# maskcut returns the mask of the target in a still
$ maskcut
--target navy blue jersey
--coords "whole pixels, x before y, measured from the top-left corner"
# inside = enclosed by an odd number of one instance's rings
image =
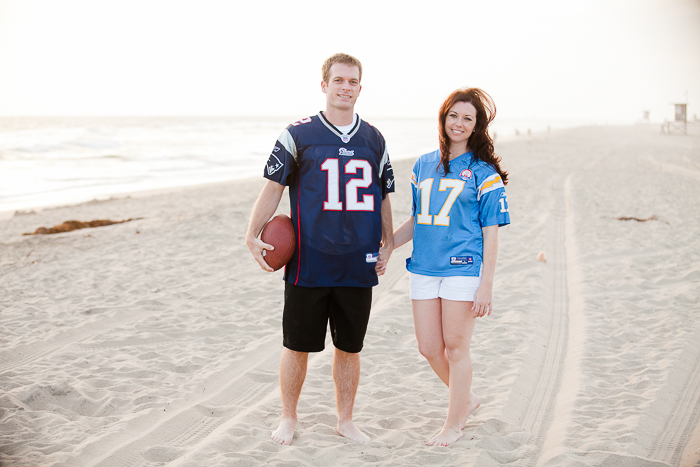
[[[431,276],[479,276],[483,257],[483,242],[482,227],[494,225],[503,226],[510,223],[508,205],[504,185],[500,176],[491,165],[476,159],[470,151],[450,161],[450,173],[446,174],[440,163],[440,150],[421,156],[415,163],[412,175],[412,182],[414,227],[412,256],[407,263],[408,270],[414,273]]]
[[[321,114],[303,119],[288,126],[279,137],[266,165],[264,176],[268,179],[289,187],[292,220],[297,234],[297,246],[293,256],[285,269],[284,280],[296,285],[310,287],[342,286],[369,287],[378,283],[375,267],[382,235],[381,220],[381,205],[386,194],[394,191],[394,178],[384,138],[377,129],[358,118],[356,124],[348,134],[343,134]]]

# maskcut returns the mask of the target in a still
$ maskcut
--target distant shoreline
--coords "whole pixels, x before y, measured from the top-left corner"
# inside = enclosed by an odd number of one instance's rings
[[[146,196],[190,187],[203,186],[256,177],[258,173],[262,174],[266,153],[259,148],[272,144],[284,120],[280,118],[276,118],[271,126],[265,128],[265,134],[257,137],[255,164],[248,162],[241,166],[239,173],[235,168],[240,162],[228,162],[228,174],[225,179],[207,181],[207,177],[221,177],[220,173],[216,171],[216,166],[212,165],[213,169],[211,175],[201,174],[195,176],[199,179],[189,183],[182,183],[187,177],[187,170],[182,157],[176,157],[174,168],[182,166],[177,173],[179,178],[170,179],[171,175],[167,170],[167,160],[157,161],[160,172],[154,173],[152,177],[163,176],[167,178],[153,178],[153,182],[137,181],[125,184],[123,189],[116,188],[112,191],[108,188],[113,182],[100,184],[98,179],[81,187],[73,187],[69,184],[63,190],[49,191],[43,196],[28,194],[37,200],[18,203],[9,202],[11,195],[6,195],[4,205],[0,199],[0,221],[10,219],[14,215],[64,206],[72,206],[90,202],[127,197]],[[376,120],[387,140],[391,158],[395,161],[416,158],[422,154],[434,149],[433,138],[434,129],[428,121],[421,119],[407,119]],[[564,128],[542,128],[538,131],[532,131],[528,134],[527,121],[520,121],[522,129],[517,137],[513,128],[494,128],[496,147],[507,142],[528,138],[535,138],[550,131],[554,132]],[[93,157],[85,159],[82,163],[80,158],[69,163],[72,164],[105,164],[106,170],[110,167],[121,167],[141,163],[131,158],[109,158],[105,160]],[[102,127],[97,126],[95,130],[84,130],[80,127],[70,131],[78,135],[71,134],[65,137],[89,139],[99,138]],[[231,142],[232,154],[244,154],[253,150],[253,146],[249,143],[234,140]],[[80,149],[85,154],[98,154],[106,152],[114,152],[119,153],[119,148],[97,149]],[[207,142],[206,137],[207,126],[202,129],[189,130],[194,132],[192,137],[202,138],[203,145]],[[72,151],[70,144],[65,142],[61,138],[46,143],[68,148],[61,151]],[[130,117],[106,117],[107,120],[121,121],[126,125],[134,124]],[[221,119],[204,117],[193,117],[195,121],[202,122],[210,120],[217,124],[221,123]],[[183,121],[187,123],[191,121],[187,118],[183,119],[176,117],[165,117],[166,120],[174,122]],[[226,140],[218,140],[217,151],[225,153],[226,149],[223,145]],[[92,121],[87,117],[70,118],[81,124],[87,121]],[[137,185],[147,185],[156,182],[162,186],[141,188]],[[245,122],[249,120],[242,117],[230,117],[238,122]],[[150,122],[147,117],[136,117],[141,123]],[[405,127],[403,122],[418,122],[415,126]],[[123,173],[122,177],[130,177],[130,173],[124,169],[120,169]],[[217,164],[216,159],[202,161],[210,164]],[[253,120],[265,123],[265,119],[254,117]],[[68,194],[76,189],[80,189],[83,193]],[[88,177],[91,172],[87,172],[79,177]],[[201,158],[193,159],[193,163],[199,163]],[[76,165],[76,170],[83,170],[81,165]],[[122,144],[121,140],[117,139],[115,144]],[[142,134],[138,133],[137,138],[143,138]],[[89,185],[93,185],[95,190],[90,190]],[[196,145],[189,151],[196,151]],[[149,175],[149,172],[143,172],[143,176]],[[151,141],[148,147],[155,146]],[[416,134],[415,128],[419,130],[420,134]],[[97,140],[94,144],[99,144],[101,140]],[[407,131],[411,138],[406,138]],[[153,150],[160,150],[156,145]],[[117,137],[118,135],[109,140],[105,144]],[[173,151],[181,150],[174,147]],[[24,117],[30,121],[31,117]],[[45,119],[52,120],[52,116]],[[129,134],[125,136],[133,138]],[[53,159],[47,159],[48,163]],[[10,207],[14,204],[18,207]]]

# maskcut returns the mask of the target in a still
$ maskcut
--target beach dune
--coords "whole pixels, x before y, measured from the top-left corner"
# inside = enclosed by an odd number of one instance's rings
[[[440,429],[447,410],[447,390],[416,350],[404,258],[410,256],[410,244],[396,250],[377,288],[362,360],[361,380],[355,408],[355,421],[373,440],[361,446],[337,435],[330,349],[310,357],[308,375],[299,405],[299,421],[292,447],[279,446],[268,440],[280,413],[278,369],[281,344],[282,272],[266,273],[253,260],[244,243],[247,220],[264,179],[252,179],[16,214],[0,226],[0,466],[384,466],[700,466],[700,157],[700,136],[662,136],[656,126],[578,128],[524,136],[496,145],[512,180],[507,187],[512,224],[499,230],[500,247],[492,316],[479,320],[473,337],[474,390],[484,401],[464,429],[465,437],[448,448],[424,446],[425,441]],[[410,171],[417,154],[394,163],[397,185],[392,201],[396,226],[410,215]],[[51,235],[21,235],[71,220],[88,221],[134,219],[130,222]],[[285,196],[280,213],[290,210]]]

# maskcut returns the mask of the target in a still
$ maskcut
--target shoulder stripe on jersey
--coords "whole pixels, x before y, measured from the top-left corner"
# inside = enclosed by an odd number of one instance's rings
[[[331,131],[342,140],[343,136],[346,136],[348,139],[348,141],[359,131],[361,120],[358,115],[357,121],[355,126],[348,135],[344,135],[332,124],[326,119],[322,112],[319,112],[318,116],[321,122]]]
[[[379,173],[378,175],[380,179],[382,176],[383,171],[389,159],[388,152],[386,148],[387,147],[385,147],[383,155],[379,165]]]
[[[487,193],[495,190],[504,187],[500,175],[496,174],[493,174],[484,181],[479,188],[477,196],[477,202],[484,195]]]
[[[411,181],[412,185],[416,187],[418,186],[417,177],[415,172],[412,172]]]
[[[292,155],[295,160],[297,160],[297,152],[296,145],[293,138],[286,128],[279,137],[278,142],[283,145],[286,150]]]

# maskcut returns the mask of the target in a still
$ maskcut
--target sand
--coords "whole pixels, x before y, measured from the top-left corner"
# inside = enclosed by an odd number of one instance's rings
[[[512,179],[508,190],[512,225],[501,229],[493,316],[479,320],[472,343],[474,390],[484,401],[464,429],[465,437],[448,448],[423,445],[443,425],[448,392],[417,351],[403,259],[410,254],[410,244],[397,250],[377,289],[362,361],[362,376],[355,408],[355,421],[373,440],[361,446],[337,435],[331,368],[332,346],[310,357],[309,371],[299,406],[300,417],[292,447],[279,446],[268,440],[280,413],[278,368],[281,345],[282,272],[266,273],[256,265],[243,242],[247,219],[263,179],[247,180],[20,214],[0,223],[0,465],[5,466],[461,466],[699,466],[700,457],[700,130],[689,136],[662,136],[656,125],[551,131],[496,144]],[[411,160],[396,161],[397,192],[392,199],[396,226],[409,215]],[[131,219],[138,221],[53,235],[21,236],[68,220]],[[618,217],[656,218],[644,223]],[[286,198],[279,212],[289,210]]]

